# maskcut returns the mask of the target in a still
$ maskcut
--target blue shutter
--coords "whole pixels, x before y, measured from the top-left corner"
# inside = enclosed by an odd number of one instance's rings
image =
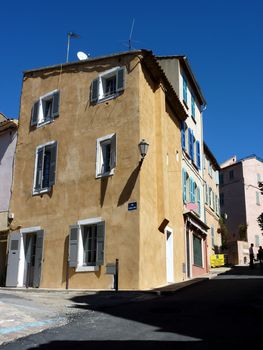
[[[200,159],[200,142],[198,141],[196,141],[196,163],[198,164],[196,164],[199,170],[200,170],[201,166]]]
[[[182,120],[181,125],[181,138],[182,148],[184,151],[186,147],[185,140],[185,124]]]
[[[197,187],[197,197],[198,211],[199,217],[201,214],[201,208],[200,193],[200,189],[201,188]]]
[[[191,130],[191,143],[190,156],[192,160],[193,162],[194,160],[194,137],[193,130]]]
[[[185,169],[182,170],[183,186],[183,202],[186,203],[187,197],[187,193],[186,178],[186,173]]]
[[[194,183],[192,177],[190,177],[190,202],[193,202],[193,185]]]
[[[191,154],[192,140],[192,135],[191,130],[192,129],[188,128],[188,153],[191,158]]]

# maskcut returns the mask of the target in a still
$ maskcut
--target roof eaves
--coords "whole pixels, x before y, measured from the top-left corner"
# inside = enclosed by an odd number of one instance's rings
[[[113,58],[121,56],[130,55],[136,55],[141,54],[148,51],[148,50],[141,49],[139,50],[129,51],[118,53],[116,53],[104,56],[99,56],[95,58],[91,58],[84,60],[58,64],[49,66],[32,69],[23,71],[24,75],[35,72],[54,69],[60,68],[73,66],[85,64],[94,62],[109,58]]]
[[[207,104],[201,89],[198,83],[192,70],[189,62],[186,55],[173,55],[169,56],[158,56],[157,58],[161,60],[162,59],[177,59],[184,65],[188,72],[190,76],[196,90],[198,94],[202,105],[205,107],[206,105]]]
[[[204,143],[204,152],[208,154],[208,156],[212,162],[216,169],[217,170],[221,169],[220,168],[220,166],[212,152],[209,148],[205,142]]]

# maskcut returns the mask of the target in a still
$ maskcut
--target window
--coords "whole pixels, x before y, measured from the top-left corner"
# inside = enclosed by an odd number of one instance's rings
[[[59,90],[55,90],[43,96],[35,102],[34,102],[32,110],[31,119],[31,126],[38,126],[38,127],[51,122],[57,117],[59,116],[60,94]]]
[[[112,134],[101,138],[97,139],[96,163],[96,177],[101,177],[106,176],[113,175],[116,165],[116,134]]]
[[[258,247],[259,247],[260,242],[259,239],[259,235],[255,235],[255,246]]]
[[[256,192],[256,204],[259,205],[260,205],[260,192]]]
[[[212,225],[210,229],[211,235],[211,242],[213,248],[215,245],[215,239],[214,232],[214,228]]]
[[[51,142],[37,147],[36,151],[35,164],[35,170],[34,179],[33,194],[48,192],[55,183],[56,164],[57,152],[57,144],[56,140]]]
[[[219,181],[222,186],[224,183],[224,174],[222,173],[220,173],[219,177]]]
[[[234,172],[235,171],[231,170],[229,172],[229,180],[233,180],[234,178]]]
[[[69,267],[76,267],[76,271],[97,271],[99,266],[104,264],[104,251],[105,229],[105,222],[100,218],[90,218],[92,219],[81,220],[75,225],[70,226],[69,245]]]
[[[220,206],[224,206],[224,193],[220,193]]]
[[[188,90],[187,82],[186,78],[183,76],[183,100],[186,104],[187,106],[187,88]]]
[[[191,114],[194,119],[195,119],[195,98],[192,94],[191,96]]]
[[[91,87],[91,102],[95,103],[106,100],[110,98],[113,98],[117,96],[124,90],[125,74],[125,67],[116,67],[101,74],[92,82]]]
[[[194,265],[201,267],[202,267],[202,240],[198,237],[194,235],[193,236],[193,248],[194,254],[193,259]]]

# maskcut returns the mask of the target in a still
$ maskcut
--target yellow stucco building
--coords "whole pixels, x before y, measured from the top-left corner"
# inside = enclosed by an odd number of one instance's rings
[[[187,116],[181,103],[151,51],[141,50],[26,71],[23,78],[18,139],[14,172],[14,181],[11,206],[14,217],[11,227],[6,285],[17,287],[27,286],[53,288],[107,289],[113,288],[113,276],[107,273],[107,266],[119,259],[119,289],[147,289],[184,280],[185,248],[182,193],[181,148],[181,123]],[[140,155],[138,144],[143,140],[150,145],[144,159]]]

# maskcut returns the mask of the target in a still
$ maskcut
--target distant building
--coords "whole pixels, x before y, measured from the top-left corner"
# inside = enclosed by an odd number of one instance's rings
[[[14,160],[15,150],[17,139],[17,135],[18,121],[13,119],[9,119],[2,113],[0,113],[0,285],[3,285],[5,277],[6,267],[7,243],[7,238],[9,230],[9,225],[12,215],[9,211],[9,206],[10,202]]]
[[[207,243],[208,247],[208,259],[212,255],[221,253],[222,243],[222,239],[221,234],[219,228],[220,206],[219,199],[219,173],[220,167],[215,157],[211,151],[204,142],[204,182],[205,210],[205,214],[206,224],[209,226],[208,233]],[[210,264],[210,258],[209,261]]]
[[[222,216],[225,216],[228,233],[227,241],[229,258],[232,264],[248,263],[248,248],[252,242],[256,253],[259,246],[263,244],[263,236],[257,221],[258,216],[263,212],[263,199],[258,186],[258,182],[263,180],[263,160],[255,155],[252,155],[238,161],[233,157],[221,165],[220,176],[220,203]]]

